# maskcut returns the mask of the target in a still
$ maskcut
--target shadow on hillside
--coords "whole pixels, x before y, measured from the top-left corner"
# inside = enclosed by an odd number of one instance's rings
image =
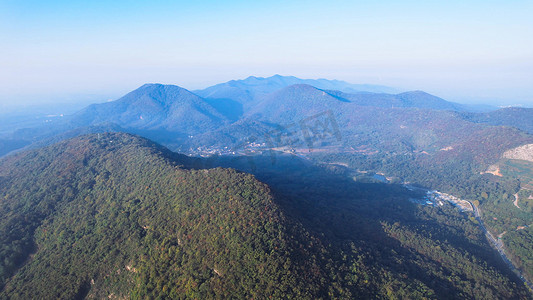
[[[419,225],[436,228],[434,238],[444,240],[456,249],[464,249],[494,264],[498,264],[493,252],[473,243],[464,235],[433,220],[420,219],[418,205],[408,201],[409,198],[420,197],[420,192],[409,191],[400,184],[362,183],[356,182],[343,170],[320,167],[293,155],[278,155],[274,162],[269,155],[252,157],[219,157],[208,159],[199,159],[194,162],[196,168],[229,167],[254,174],[258,179],[268,184],[272,189],[277,202],[286,215],[302,224],[305,229],[321,240],[324,245],[334,245],[334,251],[350,251],[350,245],[356,245],[362,249],[372,249],[371,253],[376,258],[366,262],[395,272],[406,273],[431,287],[438,293],[458,295],[459,291],[448,281],[437,278],[416,262],[422,256],[414,250],[404,246],[397,240],[386,233],[383,224],[393,224],[398,221],[415,233]],[[441,265],[440,261],[436,261],[426,257],[432,264]],[[498,265],[500,270],[506,270],[504,266]],[[398,256],[403,257],[399,263]],[[390,253],[397,253],[396,257]]]

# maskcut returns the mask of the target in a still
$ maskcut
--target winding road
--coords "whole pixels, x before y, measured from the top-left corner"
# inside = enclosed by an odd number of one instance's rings
[[[482,219],[482,214],[479,208],[470,201],[468,200],[464,200],[469,203],[472,208],[473,213],[475,218],[478,222],[481,229],[484,233],[491,246],[496,249],[500,256],[510,269],[514,273],[528,286],[531,291],[533,291],[533,284],[525,278],[523,277],[521,272],[516,268],[507,256],[505,252],[504,245],[501,239],[495,238],[486,228]],[[310,160],[306,156],[301,154],[295,153],[290,153],[306,160]],[[515,195],[518,201],[518,195]],[[429,190],[423,189],[427,192]],[[515,204],[518,207],[517,203]]]
[[[503,243],[500,239],[496,239],[486,228],[483,222],[481,212],[478,207],[474,205],[471,201],[466,200],[472,207],[474,214],[475,219],[478,221],[480,227],[489,241],[492,246],[497,250],[501,257],[504,261],[514,273],[518,275],[523,282],[533,291],[533,284],[522,276],[521,272],[516,268],[506,255]]]

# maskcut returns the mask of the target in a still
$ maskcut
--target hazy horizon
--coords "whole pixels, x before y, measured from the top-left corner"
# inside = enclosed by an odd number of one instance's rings
[[[251,3],[240,1],[204,1],[200,3],[155,1],[150,3],[117,1],[112,3],[69,1],[22,1],[12,2],[0,1],[0,36],[4,42],[0,50],[0,105],[5,106],[69,102],[100,101],[115,99],[147,82],[173,84],[192,90],[235,79],[242,79],[250,76],[267,77],[277,74],[308,79],[324,78],[341,80],[356,84],[373,84],[389,86],[405,90],[422,90],[450,101],[465,103],[533,106],[533,37],[528,33],[533,26],[530,15],[533,5],[530,1],[474,1],[467,3],[456,1],[444,3],[408,1],[361,2],[333,1],[326,4],[318,1]]]

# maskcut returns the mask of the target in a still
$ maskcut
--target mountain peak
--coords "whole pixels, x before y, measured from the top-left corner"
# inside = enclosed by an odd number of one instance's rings
[[[427,95],[431,96],[436,97],[424,91],[420,90],[414,90],[412,91],[408,91],[397,94],[398,95],[422,95],[427,96]]]
[[[147,88],[160,87],[164,85],[160,83],[159,83],[146,83],[144,84],[140,87],[138,88]]]
[[[190,134],[202,130],[215,128],[223,123],[225,118],[203,99],[190,91],[175,85],[170,85],[147,83],[117,100],[105,103],[92,105],[74,115],[73,122],[84,126],[100,124],[104,122],[117,124],[122,127],[138,130],[166,130],[186,134]]]
[[[167,84],[155,83],[146,83],[141,86],[133,91],[133,92],[138,91],[147,91],[166,90],[185,91],[190,93],[193,94],[191,92],[186,89],[176,85]]]
[[[177,101],[181,101],[188,99],[197,101],[201,101],[200,97],[186,89],[176,85],[163,84],[157,83],[147,83],[127,94],[116,101],[119,102],[125,102],[129,103],[138,102],[139,99],[143,99],[147,100],[150,99],[155,102],[164,105],[170,105]]]

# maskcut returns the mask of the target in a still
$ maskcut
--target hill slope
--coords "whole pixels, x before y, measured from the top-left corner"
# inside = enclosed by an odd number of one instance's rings
[[[0,298],[27,299],[69,298],[139,297],[235,297],[255,298],[266,293],[275,297],[294,295],[318,296],[325,293],[320,282],[326,279],[312,259],[300,260],[308,250],[293,252],[301,245],[289,235],[300,235],[285,219],[273,201],[268,188],[250,175],[226,169],[194,170],[187,168],[188,160],[144,139],[125,134],[103,134],[85,136],[38,150],[13,155],[0,163],[0,233],[1,283],[6,283]],[[303,272],[309,269],[317,269],[316,273]],[[22,264],[20,271],[10,277]]]
[[[338,111],[341,107],[349,104],[347,100],[333,96],[325,91],[321,90],[309,85],[301,84],[289,86],[273,93],[263,97],[260,102],[246,113],[245,117],[264,120],[269,122],[276,123],[281,125],[293,122],[298,121],[308,116],[330,110]]]
[[[470,121],[479,123],[483,123],[495,126],[508,126],[515,127],[531,134],[533,134],[533,109],[531,108],[509,107],[511,108],[504,108],[497,110],[485,113],[474,114],[472,113],[468,114],[468,113],[463,114],[464,118]]]
[[[229,169],[192,169],[197,161],[171,152],[145,139],[127,134],[114,133],[86,135],[37,150],[19,153],[0,161],[0,241],[1,283],[5,285],[0,294],[1,298],[23,299],[38,298],[157,298],[261,298],[267,295],[277,298],[350,298],[385,298],[394,295],[439,298],[448,293],[462,297],[478,295],[485,298],[516,297],[525,294],[490,261],[490,253],[476,227],[465,220],[456,225],[435,225],[414,233],[393,220],[410,223],[416,220],[404,214],[415,207],[408,202],[379,200],[383,225],[379,225],[374,206],[356,204],[351,198],[361,192],[361,187],[328,200],[329,191],[314,183],[309,187],[296,185],[282,176],[274,183],[285,199],[279,202],[267,186],[250,175]],[[435,277],[431,280],[415,272],[418,264],[427,265],[425,273]],[[332,191],[343,192],[345,181],[332,180]],[[467,242],[458,229],[465,225],[473,240]],[[364,191],[365,197],[379,194],[383,186]],[[412,238],[428,244],[413,251]],[[425,236],[439,233],[444,237],[434,243]],[[437,244],[447,249],[425,253]],[[454,253],[454,259],[441,260],[445,253]],[[459,272],[460,277],[448,279],[449,272]],[[484,262],[476,264],[470,262],[472,255]],[[317,204],[331,201],[327,209]],[[468,269],[460,270],[460,264],[468,265]],[[391,191],[398,200],[399,190]],[[392,241],[383,234],[402,242]]]
[[[410,215],[416,205],[401,199],[401,190],[397,188],[383,193],[384,186],[364,187],[331,176],[329,180],[286,173],[271,179],[276,188],[275,196],[267,186],[248,174],[229,169],[193,169],[198,161],[172,152],[145,139],[125,133],[86,135],[37,150],[19,153],[0,160],[0,283],[4,285],[0,298],[16,299],[85,298],[264,298],[365,298],[416,297],[443,298],[447,296],[495,298],[525,297],[525,290],[516,285],[491,258],[491,253],[476,226],[458,215],[447,217],[453,210],[439,211],[439,223],[427,223],[429,217]]]

